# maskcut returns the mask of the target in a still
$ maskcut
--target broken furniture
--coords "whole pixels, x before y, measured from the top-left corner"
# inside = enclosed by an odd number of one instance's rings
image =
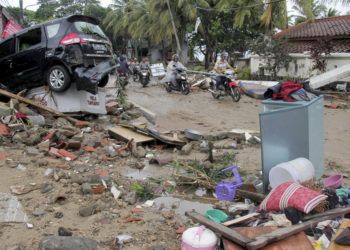
[[[343,80],[348,77],[350,76],[350,64],[347,64],[342,66],[315,76],[311,77],[309,81],[309,84],[311,88],[316,89],[324,86],[331,83]]]
[[[68,89],[63,92],[59,92],[49,91],[47,87],[40,87],[32,89],[27,93],[26,97],[35,100],[43,105],[58,111],[66,113],[81,112],[85,112],[95,114],[107,114],[106,105],[106,92],[104,88],[98,88],[98,93],[95,95],[90,93],[86,91],[78,91],[75,83],[72,83]]]
[[[350,207],[344,207],[330,210],[321,214],[317,214],[309,217],[304,217],[303,223],[298,224],[284,228],[279,228],[273,231],[270,230],[267,232],[258,236],[251,238],[242,234],[235,230],[228,227],[223,224],[216,223],[209,219],[196,212],[185,212],[186,216],[199,223],[203,225],[225,238],[240,246],[244,249],[260,249],[272,243],[277,242],[293,235],[295,235],[315,225],[319,222],[339,217],[350,212]]]
[[[136,145],[148,142],[154,141],[154,139],[146,134],[142,133],[139,132],[130,128],[128,128],[120,126],[116,126],[114,127],[109,129],[108,132],[112,137],[125,141],[129,141],[133,139],[133,140],[136,144]]]

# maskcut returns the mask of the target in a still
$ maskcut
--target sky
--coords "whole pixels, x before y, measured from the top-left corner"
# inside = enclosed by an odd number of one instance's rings
[[[40,6],[36,5],[37,1],[38,0],[23,0],[24,4],[24,7],[30,10],[35,10]],[[18,7],[19,5],[19,0],[0,0],[0,3],[5,6],[11,6]],[[350,11],[350,6],[346,8],[346,7],[339,5],[341,4],[336,5],[332,4],[333,5],[330,4],[326,6],[329,7],[335,8],[341,12],[343,14],[344,14],[348,11]],[[112,0],[100,0],[101,5],[105,7],[106,7],[114,1]],[[288,0],[288,8],[290,11],[293,5],[290,0]]]

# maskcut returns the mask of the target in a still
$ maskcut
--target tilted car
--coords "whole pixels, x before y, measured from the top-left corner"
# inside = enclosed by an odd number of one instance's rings
[[[14,34],[0,43],[0,83],[9,90],[14,92],[19,90],[47,84],[53,91],[62,92],[69,88],[72,81],[76,82],[77,90],[85,90],[95,94],[97,91],[98,87],[103,87],[107,84],[109,75],[116,67],[111,44],[109,40],[98,25],[98,21],[91,17],[80,15],[74,15],[67,17],[53,20],[27,28],[19,32]]]

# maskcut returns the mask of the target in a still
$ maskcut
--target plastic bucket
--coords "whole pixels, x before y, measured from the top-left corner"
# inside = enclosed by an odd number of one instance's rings
[[[294,181],[300,183],[305,182],[314,178],[315,174],[315,170],[313,164],[308,159],[304,158],[298,158],[288,162],[281,163],[272,168],[269,173],[269,181],[272,188],[273,188],[287,181]]]
[[[190,228],[185,231],[182,236],[181,250],[214,250],[216,249],[217,241],[217,237],[212,231],[208,229],[203,226],[199,226],[201,227],[196,227]]]

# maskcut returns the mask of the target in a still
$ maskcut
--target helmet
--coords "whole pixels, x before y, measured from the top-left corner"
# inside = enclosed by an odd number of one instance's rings
[[[228,53],[224,51],[224,52],[221,53],[221,58],[226,59],[228,58]]]
[[[179,56],[176,54],[175,54],[172,56],[172,60],[176,62],[179,61]]]

